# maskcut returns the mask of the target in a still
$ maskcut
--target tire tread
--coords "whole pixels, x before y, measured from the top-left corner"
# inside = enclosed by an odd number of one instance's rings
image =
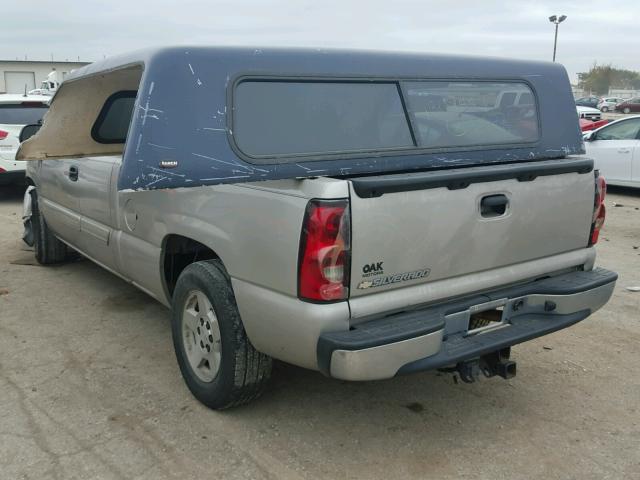
[[[199,274],[208,279],[215,285],[219,279],[223,279],[227,287],[220,290],[224,293],[223,301],[226,313],[230,324],[235,345],[230,346],[234,352],[234,362],[233,385],[225,395],[224,399],[216,398],[214,402],[199,398],[207,406],[220,410],[234,407],[246,404],[258,398],[263,392],[269,380],[272,367],[272,358],[257,351],[253,346],[247,336],[238,311],[229,276],[221,261],[217,259],[195,262],[188,267],[192,271],[199,270]]]
[[[34,230],[34,248],[36,260],[43,265],[57,264],[66,261],[69,255],[69,250],[66,245],[56,237],[48,226],[44,217],[40,212],[38,206],[37,195],[34,190],[32,205],[32,222]]]

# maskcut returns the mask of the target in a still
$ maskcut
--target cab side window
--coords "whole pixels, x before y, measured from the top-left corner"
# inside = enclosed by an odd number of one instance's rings
[[[596,133],[596,140],[633,140],[639,138],[640,126],[640,118],[636,119],[631,119],[617,123],[613,125],[605,127]]]

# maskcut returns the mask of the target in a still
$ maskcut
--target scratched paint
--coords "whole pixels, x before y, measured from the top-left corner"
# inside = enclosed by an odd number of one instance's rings
[[[194,48],[190,47],[148,50],[100,61],[71,73],[69,79],[107,72],[136,63],[144,63],[144,72],[129,133],[130,140],[125,147],[118,185],[120,190],[171,188],[289,178],[382,173],[554,158],[584,153],[567,75],[563,67],[557,64],[454,56],[321,50],[254,48]],[[412,78],[476,78],[525,80],[534,88],[539,104],[540,140],[532,145],[477,149],[396,153],[373,152],[350,157],[343,155],[324,158],[291,158],[279,163],[271,159],[250,159],[241,155],[232,146],[234,135],[232,109],[228,103],[235,80],[241,75],[277,75],[281,72],[309,76]],[[176,162],[177,166],[169,171],[161,168],[162,162]]]

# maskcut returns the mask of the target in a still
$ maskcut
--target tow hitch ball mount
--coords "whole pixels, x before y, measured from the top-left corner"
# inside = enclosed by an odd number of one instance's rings
[[[510,348],[508,347],[477,358],[464,361],[457,364],[455,368],[463,382],[468,383],[472,383],[478,380],[481,373],[486,377],[492,377],[497,375],[505,379],[509,379],[515,377],[516,373],[516,362],[509,360],[510,354]]]

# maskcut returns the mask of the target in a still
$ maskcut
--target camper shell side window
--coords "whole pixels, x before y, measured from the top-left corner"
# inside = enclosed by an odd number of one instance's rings
[[[91,136],[96,142],[104,144],[125,143],[128,130],[131,122],[137,91],[131,90],[117,92],[108,97],[97,118],[91,130]]]

